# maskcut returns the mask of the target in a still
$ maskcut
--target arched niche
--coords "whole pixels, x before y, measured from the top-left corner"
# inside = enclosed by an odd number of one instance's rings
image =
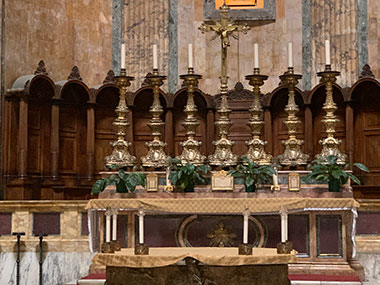
[[[310,107],[312,112],[313,124],[313,157],[310,159],[314,159],[315,155],[319,154],[322,149],[322,145],[318,142],[322,139],[326,138],[327,134],[325,130],[325,126],[322,121],[326,113],[322,108],[325,102],[326,98],[326,90],[325,85],[321,84],[317,84],[311,92],[310,96]],[[345,106],[344,93],[342,89],[339,85],[333,84],[333,99],[337,107],[335,114],[339,121],[336,126],[336,131],[334,137],[339,139],[342,141],[339,147],[339,149],[342,153],[346,153],[346,131],[345,127],[346,123],[345,110]]]
[[[354,84],[350,91],[349,98],[352,102],[354,113],[354,162],[360,162],[365,164],[369,169],[371,173],[365,173],[354,168],[354,174],[358,176],[364,186],[380,186],[380,83],[376,80],[372,78],[363,78]]]
[[[78,178],[86,176],[88,167],[87,162],[87,108],[87,103],[89,100],[89,91],[87,86],[82,82],[78,80],[68,80],[63,86],[60,93],[59,124],[59,144],[60,148],[59,167],[59,173],[63,176],[69,176]]]
[[[174,152],[173,156],[179,156],[182,152],[182,148],[179,144],[187,139],[185,127],[182,124],[186,118],[186,114],[184,111],[185,106],[187,103],[187,88],[181,88],[173,97],[173,114]],[[197,113],[196,117],[199,123],[200,123],[196,130],[196,140],[201,141],[202,144],[199,151],[203,154],[208,155],[207,142],[207,115],[208,99],[203,92],[196,88],[194,94],[194,99],[197,109]]]
[[[98,173],[104,169],[104,159],[106,156],[111,154],[112,150],[110,143],[116,139],[116,131],[114,126],[112,125],[116,117],[115,109],[118,105],[119,101],[119,91],[117,87],[113,84],[105,84],[96,90],[95,96],[96,100],[95,109],[95,172]]]
[[[270,96],[269,100],[270,104],[272,128],[272,149],[268,151],[275,157],[284,152],[284,148],[281,142],[288,139],[288,130],[285,124],[288,115],[285,109],[288,102],[288,88],[285,86],[280,86],[273,91]],[[302,91],[296,87],[295,94],[295,100],[298,107],[299,111],[296,115],[301,122],[298,126],[296,135],[298,139],[305,140],[304,131],[304,99],[302,95]],[[305,142],[302,147],[302,151],[305,152]]]
[[[47,177],[51,175],[51,153],[50,149],[51,141],[51,113],[52,99],[55,95],[55,84],[47,75],[35,75],[26,86],[26,91],[28,103],[28,150],[27,171],[29,175],[43,176]]]
[[[141,157],[146,155],[148,150],[144,143],[152,140],[151,131],[148,125],[153,115],[148,111],[153,103],[153,90],[150,86],[146,86],[141,88],[134,93],[130,99],[133,116],[133,143],[134,153],[139,163]],[[161,89],[160,92],[160,103],[163,109],[163,113],[161,115],[161,120],[165,122],[166,109],[168,102],[166,95]],[[163,126],[161,130],[161,140],[165,142],[165,126]]]

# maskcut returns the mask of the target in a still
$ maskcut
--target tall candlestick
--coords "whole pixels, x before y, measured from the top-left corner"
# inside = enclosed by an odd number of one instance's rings
[[[254,68],[259,68],[259,61],[258,48],[258,44],[256,43],[254,43]]]
[[[166,170],[166,184],[167,186],[171,186],[171,182],[169,178],[170,172],[169,167],[167,167]]]
[[[248,242],[248,216],[249,214],[247,209],[244,213],[243,224],[243,244],[247,244]]]
[[[112,219],[113,217],[112,226],[112,240],[115,241],[117,240],[117,214],[113,214]]]
[[[121,69],[125,69],[125,63],[126,47],[124,43],[121,46]]]
[[[273,173],[273,184],[274,186],[278,186],[278,176],[276,172],[274,175]]]
[[[193,51],[192,44],[188,44],[188,68],[193,68]]]
[[[110,242],[111,232],[111,216],[108,214],[106,214],[106,242]]]
[[[143,210],[139,210],[139,242],[140,244],[144,244],[144,214]]]
[[[282,209],[281,212],[281,242],[286,242],[288,239],[288,215],[285,209]]]
[[[153,46],[153,69],[158,69],[158,61],[157,50],[157,46],[155,43]]]
[[[292,42],[289,42],[288,45],[288,67],[293,67],[293,57],[292,46]]]
[[[331,65],[330,50],[330,42],[329,40],[325,40],[325,55],[326,65]]]

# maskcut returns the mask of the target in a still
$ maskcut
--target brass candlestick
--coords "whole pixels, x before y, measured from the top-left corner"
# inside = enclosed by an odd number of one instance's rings
[[[260,88],[264,83],[268,76],[260,74],[259,68],[255,68],[253,75],[247,75],[246,78],[251,86],[253,86],[253,91],[254,95],[253,102],[249,110],[251,114],[251,117],[248,123],[252,133],[253,138],[245,143],[248,147],[248,151],[246,155],[249,160],[259,164],[271,164],[272,156],[265,152],[265,146],[268,143],[260,138],[262,129],[264,124],[263,117],[263,109],[260,102]]]
[[[121,69],[120,76],[115,76],[116,84],[119,89],[120,98],[119,99],[119,104],[115,110],[117,117],[113,123],[113,124],[117,129],[116,136],[117,134],[117,140],[111,143],[113,150],[112,154],[105,157],[105,166],[109,168],[113,167],[115,165],[119,168],[133,166],[137,163],[136,157],[131,155],[128,149],[131,145],[131,143],[125,140],[126,130],[129,125],[127,118],[128,108],[126,104],[126,98],[127,87],[131,85],[130,81],[134,80],[134,77],[128,76],[126,74],[126,69]]]
[[[142,157],[141,156],[142,166],[147,167],[161,168],[167,165],[167,160],[171,157],[165,154],[164,148],[167,144],[160,140],[161,136],[161,129],[164,124],[160,117],[163,112],[163,109],[160,103],[159,96],[159,87],[163,84],[163,80],[167,77],[159,75],[158,70],[154,69],[152,74],[148,74],[146,78],[147,82],[153,87],[153,94],[154,96],[153,103],[149,111],[152,115],[152,119],[148,125],[152,132],[153,140],[145,143],[146,147],[148,148],[148,152],[146,156]]]
[[[183,148],[182,154],[177,157],[183,163],[191,163],[195,165],[201,165],[205,163],[206,157],[200,153],[199,149],[202,143],[202,142],[196,140],[195,138],[196,130],[199,125],[199,123],[196,117],[197,109],[194,100],[194,89],[198,86],[198,82],[203,76],[194,73],[193,68],[189,68],[188,73],[180,76],[180,78],[184,80],[184,85],[187,86],[187,103],[184,110],[186,114],[186,118],[182,124],[186,130],[187,140],[180,143]]]
[[[297,127],[301,122],[296,115],[299,109],[295,102],[295,87],[298,83],[299,79],[301,79],[303,75],[294,74],[294,69],[291,67],[289,67],[287,72],[279,77],[281,82],[288,87],[289,93],[288,99],[288,103],[285,108],[285,111],[289,114],[285,123],[288,129],[289,139],[281,142],[285,147],[284,153],[278,156],[279,163],[285,166],[289,166],[306,165],[309,159],[309,155],[302,153],[301,147],[304,141],[296,138]]]
[[[220,118],[215,123],[218,129],[219,139],[213,143],[216,147],[215,153],[208,157],[210,165],[223,166],[237,165],[238,156],[232,153],[233,142],[228,139],[228,133],[231,122],[229,118],[230,110],[227,103],[228,80],[227,71],[227,49],[230,45],[229,35],[233,36],[233,32],[240,32],[247,33],[250,28],[246,24],[242,25],[236,24],[229,19],[229,12],[230,8],[225,3],[219,8],[220,12],[220,20],[212,23],[213,24],[203,23],[199,28],[202,33],[210,31],[214,31],[216,33],[216,37],[220,35],[221,43],[221,74],[220,78],[221,86],[220,88],[221,92],[221,103],[217,110]]]
[[[347,156],[341,152],[338,148],[342,141],[334,137],[335,130],[336,124],[340,121],[336,117],[335,112],[337,107],[333,99],[333,85],[336,81],[336,77],[340,75],[340,72],[331,70],[331,65],[325,65],[325,70],[316,74],[321,77],[321,81],[326,87],[326,100],[323,106],[323,109],[326,113],[322,121],[326,127],[327,138],[319,140],[319,142],[322,146],[322,150],[320,154],[316,155],[316,159],[321,159],[327,161],[328,156],[333,155],[337,157],[337,163],[344,165],[347,163]]]

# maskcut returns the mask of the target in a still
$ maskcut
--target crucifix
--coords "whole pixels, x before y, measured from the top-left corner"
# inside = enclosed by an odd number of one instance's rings
[[[235,165],[237,164],[238,156],[232,153],[232,147],[234,143],[228,139],[229,128],[231,124],[231,120],[228,118],[231,111],[228,106],[227,99],[228,84],[227,69],[227,49],[230,45],[230,41],[229,36],[237,38],[233,33],[236,32],[242,32],[246,34],[250,28],[246,24],[242,25],[236,24],[229,19],[229,9],[224,0],[224,4],[219,8],[220,12],[220,20],[211,24],[203,23],[199,28],[202,33],[212,31],[216,33],[213,38],[214,39],[220,35],[222,52],[221,53],[221,75],[220,79],[221,85],[220,89],[221,91],[221,102],[216,112],[219,114],[219,119],[214,123],[218,128],[219,139],[213,142],[216,148],[214,153],[208,157],[209,163],[211,165],[219,166],[223,167]]]

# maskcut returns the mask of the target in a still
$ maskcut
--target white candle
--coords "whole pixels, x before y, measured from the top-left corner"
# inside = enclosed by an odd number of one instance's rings
[[[115,241],[117,240],[117,214],[115,214],[113,215],[112,230],[112,240]]]
[[[111,216],[108,214],[106,214],[106,242],[110,242],[111,232]]]
[[[144,214],[142,210],[140,210],[139,213],[139,242],[140,244],[144,244]]]
[[[158,61],[157,50],[157,46],[155,43],[153,46],[153,69],[158,69]]]
[[[278,175],[277,174],[273,174],[273,184],[274,186],[278,186]]]
[[[288,216],[286,212],[282,212],[281,215],[281,242],[286,242],[288,239]]]
[[[166,169],[166,184],[167,186],[171,186],[171,182],[169,178],[170,173],[169,168],[168,166]]]
[[[125,69],[125,63],[126,47],[124,43],[121,46],[121,69]]]
[[[259,61],[258,48],[258,44],[256,43],[254,43],[254,68],[259,68]]]
[[[193,68],[193,51],[192,44],[188,44],[188,68]]]
[[[244,213],[243,231],[243,244],[247,244],[248,242],[248,213]]]
[[[330,50],[330,42],[329,40],[325,40],[325,55],[326,65],[331,65]]]
[[[288,67],[293,67],[293,59],[292,46],[292,42],[289,42],[288,45]]]

